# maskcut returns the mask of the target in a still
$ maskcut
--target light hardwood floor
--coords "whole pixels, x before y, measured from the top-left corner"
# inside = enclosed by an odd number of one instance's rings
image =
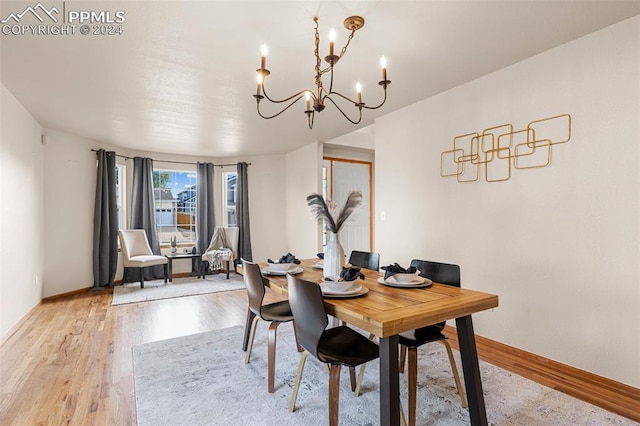
[[[139,344],[244,324],[247,305],[246,290],[233,291],[111,307],[112,294],[108,291],[80,293],[44,302],[35,308],[0,348],[0,425],[136,425],[131,348]],[[607,397],[607,409],[640,421],[640,390],[633,388],[611,389],[611,384],[592,380],[592,375],[567,375],[550,368],[543,358],[523,357],[520,353],[506,350],[506,346],[478,338],[479,357],[522,375],[547,385],[585,399]],[[571,389],[583,387],[585,377],[591,381],[588,389],[572,393]],[[267,294],[267,302],[279,300],[279,295]]]

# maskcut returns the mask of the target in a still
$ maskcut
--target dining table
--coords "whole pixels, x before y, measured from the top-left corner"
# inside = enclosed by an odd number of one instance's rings
[[[448,320],[455,319],[471,425],[487,425],[487,420],[472,319],[472,314],[498,307],[498,296],[480,291],[434,283],[426,287],[414,288],[403,288],[384,285],[384,273],[377,271],[361,269],[365,279],[358,279],[358,283],[367,288],[366,293],[357,297],[345,298],[325,297],[324,301],[327,314],[378,337],[380,352],[379,372],[380,384],[380,425],[400,426],[399,353],[399,334],[408,331]],[[323,279],[323,272],[318,263],[318,259],[301,260],[296,277],[312,282],[320,283]],[[282,295],[288,294],[286,274],[264,273],[265,283],[272,290]],[[244,351],[250,334],[245,329]],[[269,263],[260,263],[262,271],[268,270]],[[249,309],[247,325],[251,323],[251,313]]]

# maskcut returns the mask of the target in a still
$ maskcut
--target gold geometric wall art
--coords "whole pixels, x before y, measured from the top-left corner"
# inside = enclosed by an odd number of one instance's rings
[[[524,129],[514,130],[512,124],[503,124],[485,129],[480,133],[474,132],[453,137],[452,149],[441,152],[440,173],[442,177],[456,177],[457,181],[463,183],[478,182],[482,174],[486,182],[497,182],[509,180],[513,170],[521,170],[545,167],[551,164],[552,147],[569,141],[571,137],[571,117],[568,113],[531,121]]]

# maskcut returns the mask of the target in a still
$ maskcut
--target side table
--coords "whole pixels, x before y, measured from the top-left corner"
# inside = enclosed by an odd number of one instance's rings
[[[181,253],[175,252],[177,253],[168,253],[164,256],[168,258],[168,272],[169,282],[172,282],[172,264],[174,260],[185,259],[196,259],[194,258],[200,259],[201,255],[197,253],[196,254],[190,253]],[[202,270],[202,261],[198,262],[195,262],[196,273],[198,278],[206,278]]]

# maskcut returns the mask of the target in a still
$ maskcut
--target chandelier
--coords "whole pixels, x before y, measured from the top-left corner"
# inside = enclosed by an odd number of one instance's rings
[[[256,70],[257,76],[257,93],[252,96],[256,99],[258,115],[265,119],[275,118],[287,110],[304,97],[306,101],[306,108],[304,112],[307,116],[309,129],[313,128],[315,114],[324,111],[327,101],[335,106],[344,117],[353,124],[359,124],[362,118],[362,109],[379,109],[386,101],[386,90],[392,81],[387,79],[386,60],[383,56],[380,61],[382,69],[382,79],[378,84],[383,88],[384,96],[382,102],[376,106],[369,106],[363,101],[361,84],[357,82],[355,90],[356,96],[355,100],[333,89],[334,68],[338,62],[344,55],[356,31],[362,28],[365,22],[361,16],[352,16],[345,19],[344,26],[350,33],[346,43],[337,56],[334,52],[335,36],[335,30],[331,30],[329,37],[329,54],[323,59],[330,65],[323,69],[319,51],[320,39],[318,29],[318,18],[314,16],[315,28],[315,45],[314,54],[316,59],[315,72],[315,89],[304,89],[286,98],[279,100],[272,99],[267,93],[265,86],[266,77],[270,75],[270,71],[266,67],[267,45],[262,45],[261,67]],[[264,115],[260,109],[260,101],[265,98],[275,104],[285,104],[280,111],[272,115]],[[334,98],[341,98],[354,106],[356,110],[357,118],[351,118],[338,104]],[[329,88],[325,88],[322,78],[325,73],[329,73]]]

